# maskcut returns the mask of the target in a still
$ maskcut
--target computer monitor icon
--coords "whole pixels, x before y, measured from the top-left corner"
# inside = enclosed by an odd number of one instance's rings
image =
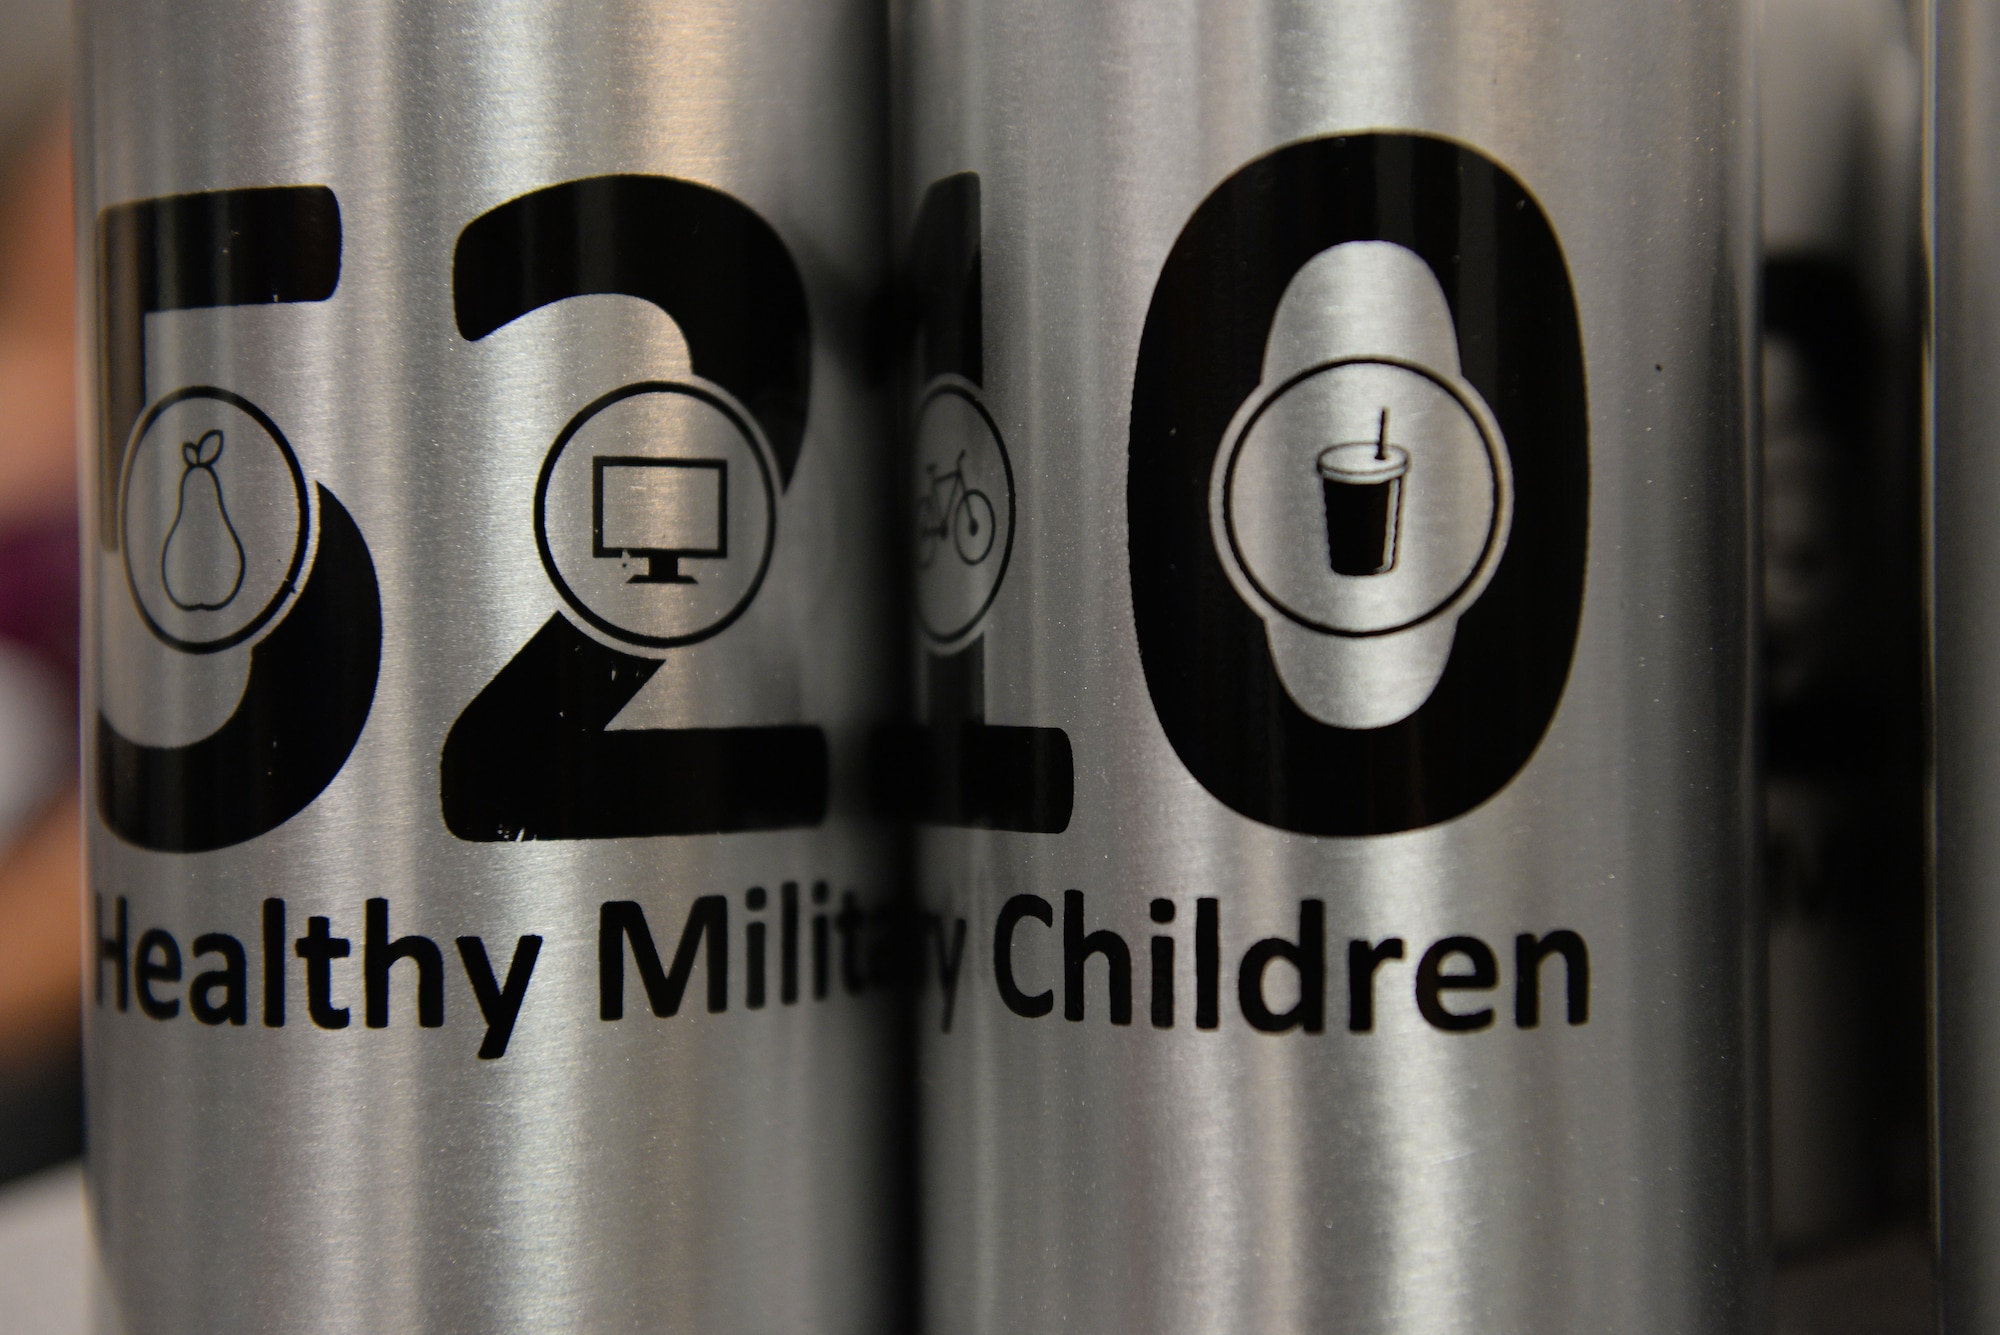
[[[720,459],[687,459],[597,455],[592,461],[593,555],[598,558],[648,558],[648,569],[630,576],[628,583],[696,583],[694,577],[678,570],[681,558],[719,559],[727,556],[727,461]]]

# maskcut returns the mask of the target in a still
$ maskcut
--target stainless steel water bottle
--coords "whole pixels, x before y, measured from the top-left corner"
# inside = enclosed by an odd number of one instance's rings
[[[889,1115],[894,1018],[871,971],[896,834],[870,821],[856,771],[870,727],[897,705],[880,408],[859,343],[884,267],[883,21],[868,3],[182,3],[94,0],[80,9],[79,192],[92,423],[86,454],[89,1176],[109,1330],[878,1331],[891,1321]]]
[[[2000,212],[2000,10],[1987,0],[1943,0],[1928,8],[1925,185],[1928,256],[1931,488],[1933,851],[1933,1132],[1940,1316],[1946,1332],[1981,1332],[2000,1324],[2000,1160],[1994,1153],[1994,1122],[2000,1111],[1999,975],[1992,952],[2000,946],[2000,901],[1994,889],[2000,854],[1993,817],[2000,794],[2000,694],[1994,687],[2000,661],[1992,604],[2000,547],[1994,516],[2000,503],[2000,461],[1993,456],[1993,422],[2000,405]]]
[[[937,1332],[1743,1331],[1766,1321],[1761,1009],[1750,715],[1755,190],[1748,5],[1612,6],[1578,1],[1204,4],[966,0],[908,7],[897,30],[903,152],[897,198],[918,694],[930,745],[918,867],[928,916],[922,1038],[926,1311]]]

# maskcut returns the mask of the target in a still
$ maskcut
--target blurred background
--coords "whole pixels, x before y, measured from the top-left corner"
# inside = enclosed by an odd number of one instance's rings
[[[17,1177],[80,1153],[78,1030],[80,859],[76,769],[77,555],[74,392],[75,300],[70,152],[64,95],[69,54],[66,9],[50,0],[0,0],[0,300],[0,1180]]]
[[[77,794],[77,698],[78,547],[75,458],[75,291],[70,150],[65,97],[69,58],[67,9],[61,0],[0,0],[0,1185],[0,1287],[0,1333],[46,1335],[84,1331],[85,1235],[76,1157],[82,1149],[79,1042],[80,936],[80,810]]]
[[[1907,0],[1764,0],[1762,112],[1764,272],[1765,757],[1770,941],[1773,1215],[1781,1335],[1911,1335],[1932,1329],[1926,1169],[1920,448],[1919,64]],[[66,101],[67,15],[62,0],[0,0],[0,1335],[83,1330],[79,1016],[81,943],[76,671],[78,598],[75,446],[74,236]]]

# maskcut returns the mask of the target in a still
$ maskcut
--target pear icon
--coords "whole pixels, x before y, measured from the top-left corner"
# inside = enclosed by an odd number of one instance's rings
[[[183,471],[179,482],[177,511],[162,548],[161,573],[167,596],[182,610],[218,610],[230,603],[242,587],[245,571],[244,550],[228,515],[215,465],[225,447],[221,429],[210,429],[196,441],[182,443]]]

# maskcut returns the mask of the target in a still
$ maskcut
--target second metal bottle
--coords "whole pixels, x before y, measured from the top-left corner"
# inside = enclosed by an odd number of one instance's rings
[[[902,240],[915,317],[907,337],[917,652],[930,770],[919,865],[931,924],[924,1070],[927,1308],[934,1329],[956,1331],[1740,1330],[1760,1322],[1758,947],[1751,882],[1749,365],[1754,227],[1746,7],[1723,0],[1642,11],[1588,3],[1155,5],[970,0],[913,8],[904,29]]]

